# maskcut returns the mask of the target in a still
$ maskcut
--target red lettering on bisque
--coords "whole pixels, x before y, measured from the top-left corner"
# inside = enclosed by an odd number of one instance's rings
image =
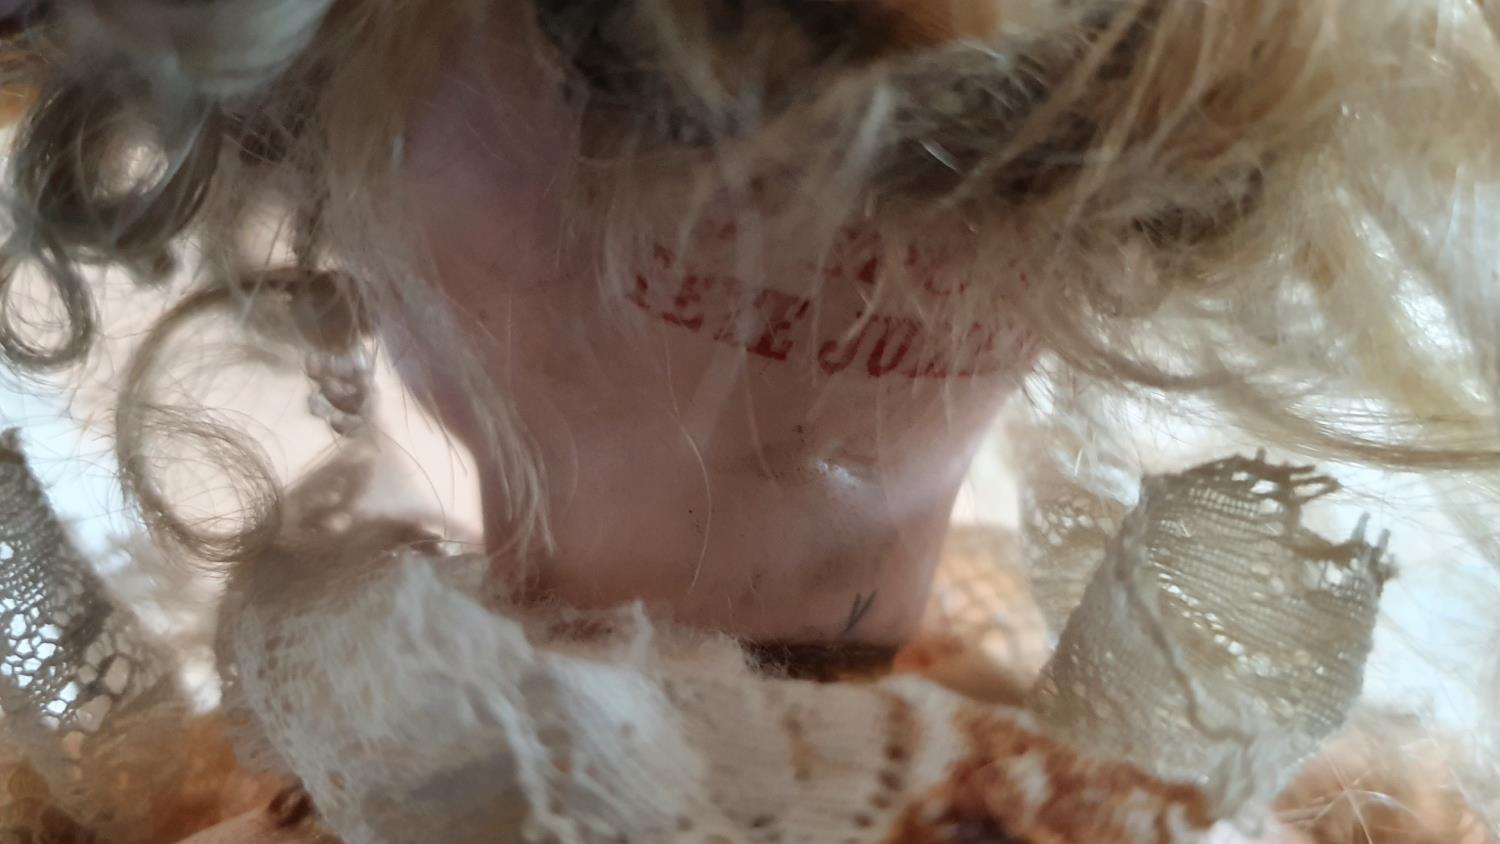
[[[794,345],[793,330],[811,311],[811,302],[808,298],[791,295],[769,288],[758,291],[754,301],[755,311],[759,319],[760,328],[757,339],[746,347],[750,353],[778,361],[786,360]]]
[[[649,273],[638,273],[624,299],[659,319],[694,333],[703,333],[707,325],[712,339],[741,348],[751,354],[768,360],[785,361],[793,354],[802,335],[797,330],[812,312],[812,299],[766,287],[746,296],[746,286],[736,277],[698,273],[672,274],[676,256],[658,245],[653,260],[661,272],[655,282]],[[852,334],[820,343],[815,354],[820,368],[826,375],[842,374],[857,364],[870,377],[938,378],[969,377],[983,373],[982,363],[994,351],[996,330],[976,323],[957,336],[950,324],[927,325],[910,318],[877,314],[856,315],[857,327]],[[880,261],[874,256],[860,266],[855,278],[872,283]]]
[[[874,315],[861,323],[857,332],[842,339],[825,341],[819,348],[818,361],[823,372],[832,375],[842,373],[858,360],[863,359],[865,372],[874,378],[897,374],[910,378],[930,378],[971,377],[982,373],[981,364],[994,349],[995,330],[977,323],[971,325],[961,340],[944,340],[953,336],[950,326],[939,324],[929,327],[908,318]]]
[[[914,320],[905,318],[880,316],[874,319],[884,325],[867,358],[866,369],[871,377],[882,377],[897,370],[909,354],[921,331],[921,326]]]
[[[830,340],[823,343],[818,352],[818,361],[823,373],[831,375],[841,373],[850,366],[862,346],[864,338],[870,327],[870,320],[860,323],[858,332],[853,336],[839,340]]]
[[[663,313],[661,317],[668,322],[695,331],[701,329],[705,317],[703,309],[705,293],[715,290],[718,286],[719,279],[709,276],[691,274],[684,276],[677,293],[673,299],[671,310]]]

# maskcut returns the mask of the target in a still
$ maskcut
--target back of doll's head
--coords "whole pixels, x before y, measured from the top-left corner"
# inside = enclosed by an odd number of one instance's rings
[[[337,266],[367,303],[431,308],[415,283],[424,259],[403,210],[398,174],[403,138],[435,76],[498,51],[534,53],[536,78],[576,121],[572,149],[557,149],[554,163],[586,236],[605,242],[601,271],[618,284],[617,261],[648,229],[687,228],[712,200],[757,210],[769,203],[825,238],[853,219],[899,234],[938,226],[968,232],[982,269],[1025,255],[1050,268],[1024,302],[1053,350],[1077,370],[1116,381],[1235,395],[1244,414],[1311,447],[1418,466],[1490,460],[1470,388],[1412,384],[1410,374],[1431,370],[1393,299],[1413,285],[1453,306],[1474,298],[1472,243],[1438,251],[1421,219],[1453,217],[1464,188],[1493,173],[1493,39],[1479,4],[1206,3],[1193,0],[799,3],[550,0],[534,3],[230,2],[95,2],[36,4],[7,60],[12,94],[31,104],[12,162],[12,261],[42,268],[68,312],[68,330],[41,340],[11,320],[0,335],[9,362],[35,369],[78,361],[94,335],[83,267],[115,264],[148,278],[161,274],[189,238],[202,253],[210,285],[245,290],[267,258],[244,253],[241,232],[252,221],[276,218],[297,267]],[[1381,432],[1310,415],[1286,393],[1314,382],[1326,390],[1375,396],[1392,404],[1394,431]],[[1480,325],[1458,325],[1466,343],[1489,342]],[[496,132],[517,118],[497,105]]]
[[[981,284],[944,307],[969,313],[1016,307],[1034,326],[1045,354],[1038,389],[1061,394],[1085,384],[1169,405],[1187,395],[1208,399],[1266,441],[1315,457],[1440,473],[1470,473],[1489,494],[1499,465],[1500,313],[1488,227],[1500,165],[1500,51],[1495,4],[1452,0],[1089,0],[624,0],[69,0],[42,0],[13,15],[3,63],[5,94],[23,114],[9,166],[4,276],[0,276],[0,355],[22,374],[80,364],[98,335],[91,284],[100,268],[123,269],[145,284],[190,265],[198,285],[143,339],[125,375],[115,424],[123,482],[155,530],[199,557],[236,560],[274,533],[278,489],[237,433],[160,409],[151,391],[172,365],[172,333],[209,313],[252,314],[251,327],[301,347],[359,343],[367,311],[403,312],[428,327],[421,352],[450,360],[484,429],[483,446],[504,471],[510,526],[518,543],[545,543],[544,479],[502,391],[457,338],[453,315],[424,279],[431,267],[402,189],[403,144],[438,77],[475,68],[513,67],[566,118],[566,145],[550,151],[568,236],[595,251],[602,296],[622,294],[643,243],[681,235],[722,207],[766,221],[766,243],[786,229],[829,244],[851,223],[879,230],[893,251],[934,231],[957,232]],[[144,455],[151,436],[206,437],[244,479],[246,516],[228,533],[210,533],[180,515]],[[517,128],[505,78],[470,73],[498,157]],[[66,319],[39,331],[20,302],[41,278]],[[1019,255],[1037,270],[1022,293],[1001,284]],[[270,231],[274,244],[247,247],[247,230]],[[1452,342],[1431,340],[1435,321]],[[900,274],[882,280],[901,296]]]

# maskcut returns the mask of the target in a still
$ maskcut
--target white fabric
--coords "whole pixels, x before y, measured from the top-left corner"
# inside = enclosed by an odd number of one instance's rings
[[[1145,482],[1139,504],[1127,518],[1062,631],[1054,657],[1031,694],[1030,704],[1053,734],[1137,764],[1164,778],[1202,786],[1221,817],[1266,805],[1286,783],[1297,764],[1344,721],[1360,690],[1383,585],[1393,571],[1383,557],[1384,540],[1371,547],[1360,532],[1345,543],[1330,543],[1301,526],[1303,507],[1337,487],[1308,469],[1233,458]]]
[[[1181,602],[1233,599],[1237,562],[1257,568],[1285,538],[1308,541],[1296,514],[1314,478],[1254,461],[1231,461],[1151,482],[1087,595],[1033,699],[1039,715],[974,702],[915,677],[891,677],[873,684],[819,684],[767,679],[753,672],[736,644],[719,637],[652,626],[637,609],[601,614],[516,610],[491,586],[482,557],[452,556],[409,524],[351,517],[345,508],[360,472],[327,472],[292,499],[297,518],[275,548],[234,568],[218,640],[227,711],[242,728],[245,759],[298,777],[331,830],[348,842],[782,842],[1032,840],[1127,844],[1198,841],[1214,819],[1250,805],[1342,717],[1357,684],[1384,567],[1364,542],[1314,546],[1351,572],[1348,590],[1309,587],[1298,594],[1323,604],[1286,603],[1296,624],[1277,626],[1276,602],[1250,601],[1256,612],[1242,618],[1226,604],[1221,618],[1251,634],[1273,628],[1292,638],[1322,636],[1294,669],[1337,674],[1339,683],[1298,687],[1222,669],[1202,646],[1203,620]],[[105,602],[79,564],[51,565],[71,554],[17,452],[10,450],[0,500],[28,515],[25,537],[49,537],[41,551],[0,565],[9,602],[40,593]],[[0,677],[11,737],[45,735],[43,687]],[[159,718],[177,711],[133,684],[116,705]],[[62,601],[58,641],[85,641],[93,628],[69,626],[98,616],[70,612]],[[71,783],[115,775],[121,768],[74,765]],[[46,744],[20,742],[19,749],[51,776]],[[133,770],[170,766],[137,752]],[[1214,799],[1168,781],[1194,778]],[[1234,730],[1229,746],[1241,755],[1221,752],[1223,724]],[[6,639],[12,661],[28,632]],[[131,719],[108,725],[127,738]]]

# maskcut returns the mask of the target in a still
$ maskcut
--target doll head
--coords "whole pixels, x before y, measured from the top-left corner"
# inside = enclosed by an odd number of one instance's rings
[[[1286,3],[1233,8],[1190,2],[679,3],[675,2],[114,4],[25,4],[13,10],[12,88],[31,105],[13,157],[11,265],[39,268],[67,320],[41,337],[13,317],[0,338],[13,365],[42,369],[79,360],[95,332],[84,269],[103,264],[158,276],[190,240],[212,300],[266,312],[257,323],[334,356],[369,330],[390,352],[409,384],[481,463],[489,548],[528,591],[590,606],[640,596],[670,615],[762,638],[831,638],[856,625],[872,641],[896,641],[909,632],[952,497],[982,428],[1037,363],[1115,389],[1202,394],[1293,449],[1416,467],[1489,465],[1488,414],[1469,385],[1426,380],[1434,356],[1394,300],[1414,283],[1450,307],[1476,349],[1488,341],[1462,249],[1436,256],[1388,210],[1451,207],[1453,180],[1489,167],[1487,100],[1460,104],[1451,91],[1488,85],[1489,41],[1477,8],[1444,12]],[[122,475],[153,523],[197,552],[231,558],[265,535],[275,507],[252,508],[244,534],[205,538],[178,517],[140,453],[158,344],[144,343],[120,401]],[[1437,109],[1452,133],[1436,149],[1396,115],[1409,101]],[[1329,412],[1326,398],[1380,403],[1383,424]],[[247,254],[242,231],[271,218],[280,248]],[[359,386],[339,385],[328,402],[357,410]]]
[[[8,369],[31,374],[80,364],[102,332],[92,304],[96,272],[108,267],[148,284],[180,271],[194,280],[140,341],[123,376],[114,430],[123,486],[158,539],[187,556],[239,566],[278,537],[282,488],[241,432],[162,405],[156,393],[187,355],[172,341],[187,323],[223,317],[304,363],[320,407],[339,431],[367,424],[364,354],[387,353],[408,389],[474,457],[481,478],[490,576],[526,605],[600,609],[640,599],[651,616],[768,645],[830,644],[888,652],[915,631],[955,494],[982,436],[1006,401],[1025,400],[1045,427],[1068,428],[1073,465],[1104,446],[1080,396],[1127,395],[1174,410],[1205,402],[1287,453],[1438,473],[1465,471],[1494,492],[1498,317],[1487,215],[1497,170],[1500,58],[1490,3],[973,0],[511,0],[34,0],[1,4],[5,91],[20,116],[7,181],[8,236],[0,285],[0,352]],[[148,446],[160,436],[206,440],[243,487],[237,528],[216,533],[184,515]],[[1432,340],[1432,318],[1445,322],[1451,343]]]

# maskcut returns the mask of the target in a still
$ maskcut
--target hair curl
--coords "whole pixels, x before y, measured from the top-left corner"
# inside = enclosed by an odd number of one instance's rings
[[[199,246],[209,289],[240,302],[266,269],[241,252],[238,233],[268,206],[283,209],[294,257],[276,278],[324,279],[331,265],[366,308],[407,310],[435,327],[454,325],[443,303],[421,283],[426,261],[407,231],[395,162],[412,105],[444,65],[457,33],[517,29],[543,57],[580,120],[577,181],[602,196],[608,255],[627,248],[667,185],[779,175],[828,230],[853,217],[894,229],[940,217],[970,230],[981,270],[1022,248],[1050,267],[1020,305],[1056,358],[1084,377],[1152,394],[1203,393],[1289,448],[1403,468],[1489,470],[1500,464],[1496,430],[1500,321],[1481,195],[1500,173],[1500,62],[1494,4],[1455,0],[1267,0],[1255,3],[1147,0],[812,3],[798,0],[429,0],[83,0],[32,6],[8,27],[4,89],[28,104],[7,177],[11,228],[0,283],[3,304],[21,266],[37,268],[66,312],[69,327],[50,345],[30,336],[10,307],[0,308],[0,354],[21,371],[65,366],[83,358],[95,333],[89,269],[122,265],[146,279],[160,274],[189,237]],[[433,351],[454,359],[505,485],[516,542],[546,541],[541,472],[511,408],[470,354],[432,339]],[[128,469],[123,477],[162,532],[220,559],[246,553],[246,544],[194,536],[190,524],[168,517],[146,474]],[[153,360],[140,359],[121,403],[121,449],[138,449]],[[1416,295],[1440,304],[1459,341],[1440,348],[1403,303]],[[151,166],[127,166],[146,149]]]

